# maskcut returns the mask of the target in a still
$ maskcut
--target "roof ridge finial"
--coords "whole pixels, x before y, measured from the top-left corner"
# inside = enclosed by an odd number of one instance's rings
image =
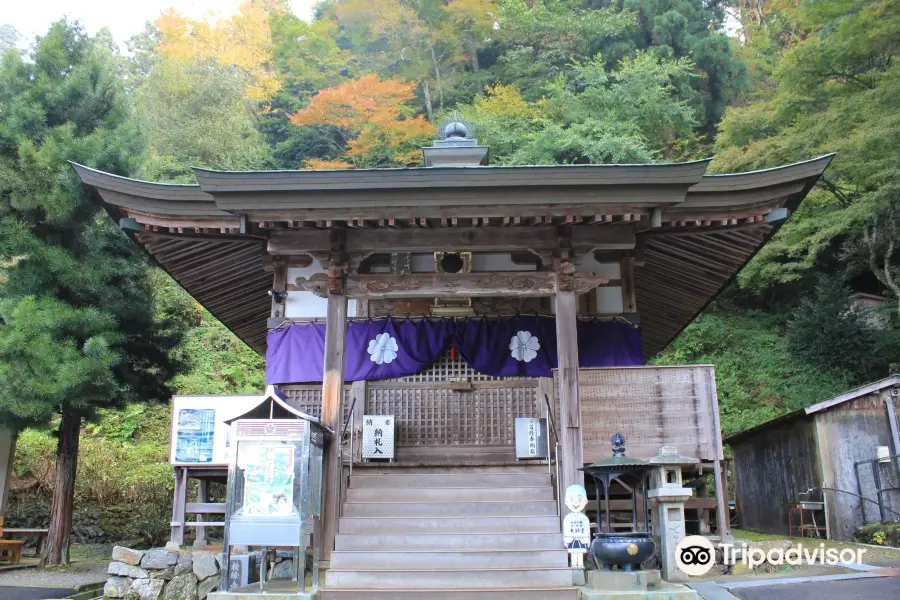
[[[475,131],[474,125],[455,109],[443,120],[438,130],[438,135],[439,139],[444,140],[450,138],[454,138],[469,139],[474,137]]]

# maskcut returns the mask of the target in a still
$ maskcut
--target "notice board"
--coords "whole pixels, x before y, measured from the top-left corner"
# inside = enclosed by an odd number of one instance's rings
[[[230,459],[230,427],[225,421],[241,416],[265,401],[266,395],[243,395],[239,396],[173,396],[172,403],[171,434],[170,441],[170,464],[174,466],[208,465],[213,466],[226,466]]]

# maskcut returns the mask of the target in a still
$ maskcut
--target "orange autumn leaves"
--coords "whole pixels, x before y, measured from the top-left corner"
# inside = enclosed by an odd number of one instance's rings
[[[306,161],[307,168],[350,168],[356,166],[383,166],[406,165],[417,163],[421,155],[420,145],[434,133],[433,126],[422,116],[414,116],[408,104],[414,97],[415,82],[404,82],[394,79],[381,80],[375,75],[364,75],[358,79],[346,82],[338,86],[322,90],[312,97],[307,107],[290,116],[290,122],[297,126],[328,125],[335,127],[344,139],[346,161],[313,159]]]

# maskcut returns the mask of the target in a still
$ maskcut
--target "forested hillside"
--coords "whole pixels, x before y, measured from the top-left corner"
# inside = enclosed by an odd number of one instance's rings
[[[107,225],[88,210],[64,161],[70,159],[147,180],[193,182],[190,166],[230,169],[366,168],[421,165],[420,146],[433,138],[437,123],[454,110],[466,116],[498,164],[621,163],[668,162],[715,156],[711,169],[719,173],[761,169],[838,152],[824,178],[792,218],[714,304],[654,361],[716,364],[723,426],[727,435],[900,368],[900,0],[617,0],[333,0],[318,4],[312,22],[300,20],[279,0],[255,0],[219,20],[193,21],[171,9],[130,41],[122,54],[108,33],[88,37],[76,22],[59,23],[27,53],[7,49],[0,73],[0,231],[0,262],[0,389],[37,389],[15,366],[38,360],[15,345],[41,325],[28,316],[29,303],[62,296],[55,337],[61,363],[76,365],[38,407],[0,391],[0,413],[31,427],[19,447],[18,484],[33,501],[54,486],[51,431],[59,427],[58,394],[74,388],[82,395],[76,411],[85,422],[76,503],[103,501],[152,502],[167,495],[165,408],[139,403],[164,396],[116,373],[129,351],[111,330],[128,322],[90,294],[117,281],[96,275],[85,293],[41,279],[28,265],[34,251],[61,278],[71,267],[58,252],[60,230],[82,237]],[[167,278],[141,261],[142,284],[153,290],[144,311],[172,346],[151,368],[174,393],[201,394],[259,390],[263,385],[262,361]],[[126,250],[109,242],[77,245],[86,273],[97,273],[104,252],[137,267]],[[851,295],[857,291],[886,297],[879,319],[851,310]],[[164,516],[127,525],[131,533],[157,534]],[[81,383],[89,372],[102,374],[107,387],[87,391]],[[161,461],[156,465],[132,461],[136,444]]]

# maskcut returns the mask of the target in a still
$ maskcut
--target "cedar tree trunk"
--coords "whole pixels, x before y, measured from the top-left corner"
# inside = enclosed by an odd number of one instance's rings
[[[69,565],[69,549],[73,515],[75,483],[81,420],[81,416],[65,407],[59,428],[57,449],[55,481],[49,527],[49,532],[45,541],[41,561],[42,565]]]

